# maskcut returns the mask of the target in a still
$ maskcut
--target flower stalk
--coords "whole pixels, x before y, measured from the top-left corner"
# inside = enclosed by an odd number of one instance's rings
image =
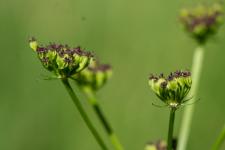
[[[69,83],[68,79],[64,78],[66,79],[61,79],[62,82],[66,89],[73,101],[78,110],[84,121],[87,126],[95,138],[97,142],[102,149],[103,150],[108,150],[108,147],[107,149],[106,145],[100,136],[100,135],[95,128],[89,118],[81,104],[78,98],[74,92],[70,84]]]
[[[95,93],[89,88],[87,87],[83,89],[83,90],[86,95],[91,106],[93,107],[94,111],[96,114],[101,123],[105,130],[111,142],[115,149],[116,150],[122,150],[124,149],[119,140],[113,129],[108,121],[105,116],[97,100]]]
[[[167,142],[168,146],[167,150],[172,150],[172,146],[173,134],[174,127],[175,115],[176,108],[171,108],[170,111],[169,127],[168,133],[168,137]]]
[[[187,145],[190,132],[191,128],[191,124],[195,107],[195,105],[191,105],[189,106],[184,108],[183,119],[181,123],[180,133],[179,135],[178,146],[178,150],[185,150]],[[204,50],[203,46],[198,46],[200,47],[197,47],[194,53],[193,59],[192,70],[192,78],[194,82],[193,83],[192,88],[189,94],[191,96],[196,95],[197,93],[198,88],[201,74],[203,62],[204,56]],[[195,100],[195,98],[192,99]]]

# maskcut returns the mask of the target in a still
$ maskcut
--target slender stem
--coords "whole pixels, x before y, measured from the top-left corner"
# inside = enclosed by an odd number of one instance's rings
[[[102,149],[103,150],[108,150],[108,149],[105,144],[101,137],[100,136],[100,135],[95,128],[89,118],[81,104],[79,100],[69,83],[68,79],[62,79],[62,81],[67,91],[72,99],[78,110],[84,121],[91,132]]]
[[[168,146],[167,150],[172,150],[172,145],[173,135],[174,125],[175,117],[175,113],[176,109],[175,108],[171,108],[170,113],[169,125],[168,136],[167,142]]]
[[[194,111],[194,109],[195,105],[191,105],[189,106],[184,108],[184,113],[182,119],[181,127],[179,137],[177,150],[185,150],[187,145],[188,140],[190,132],[192,119]],[[200,46],[198,47],[197,47],[194,53],[193,59],[192,70],[192,79],[193,81],[192,88],[189,94],[190,98],[192,96],[196,96],[197,94],[197,93],[199,82],[200,77],[203,63],[204,53],[204,48]]]
[[[222,145],[225,140],[225,124],[221,132],[216,141],[211,150],[219,150],[219,149]]]
[[[115,133],[114,133],[113,129],[106,118],[99,104],[98,103],[98,102],[94,93],[91,89],[87,88],[85,88],[84,91],[88,98],[89,103],[91,104],[93,108],[101,123],[109,137],[111,142],[113,145],[115,149],[116,150],[122,150],[124,149]]]

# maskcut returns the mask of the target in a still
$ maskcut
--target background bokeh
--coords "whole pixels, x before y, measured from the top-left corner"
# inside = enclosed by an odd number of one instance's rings
[[[178,22],[177,16],[180,8],[184,6],[192,6],[200,0],[181,1],[145,0],[45,0],[0,0],[0,42],[1,51],[0,68],[0,150],[96,150],[100,149],[86,127],[61,83],[57,80],[47,81],[43,80],[42,75],[50,75],[42,67],[35,54],[29,47],[27,41],[29,36],[34,36],[42,43],[53,41],[75,45],[79,45],[94,52],[104,62],[112,64],[114,71],[113,77],[103,89],[99,91],[98,95],[100,103],[114,128],[127,150],[142,150],[147,142],[162,138],[166,140],[168,124],[168,109],[152,107],[152,103],[161,104],[148,86],[148,75],[152,72],[169,72],[181,68],[191,68],[192,62],[192,57],[196,43],[185,34]],[[225,121],[225,97],[224,92],[225,78],[225,27],[222,27],[218,35],[207,44],[204,63],[199,92],[194,96],[202,100],[196,104],[196,109],[192,126],[190,141],[188,145],[188,150],[201,150],[209,149],[217,136]],[[75,86],[74,86],[96,126],[105,138],[103,130],[84,97]],[[175,135],[178,135],[178,129],[181,119],[182,110],[178,111],[176,121]]]

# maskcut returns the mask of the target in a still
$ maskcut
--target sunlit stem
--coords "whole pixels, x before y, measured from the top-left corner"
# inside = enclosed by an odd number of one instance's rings
[[[97,142],[100,146],[102,149],[103,150],[108,150],[108,149],[105,144],[101,137],[100,136],[100,135],[95,128],[89,118],[81,104],[78,98],[72,88],[67,78],[63,79],[61,79],[61,80],[70,96],[72,99],[80,114],[87,126],[95,138]]]
[[[83,88],[84,91],[87,97],[89,102],[92,106],[96,114],[105,130],[107,134],[108,135],[111,142],[114,147],[115,150],[122,150],[124,149],[115,133],[113,130],[113,129],[108,121],[105,116],[96,98],[95,92],[89,88],[87,87],[88,88]]]
[[[181,125],[179,137],[178,141],[178,145],[177,150],[186,150],[187,145],[190,132],[191,128],[191,124],[194,111],[195,105],[191,105],[184,108],[184,113],[182,119],[183,119]],[[197,92],[200,78],[202,69],[204,54],[204,48],[201,46],[200,46],[196,48],[196,49],[193,56],[192,73],[192,80],[193,82],[191,90],[188,97],[195,96],[197,95]],[[194,98],[193,99],[194,101]]]

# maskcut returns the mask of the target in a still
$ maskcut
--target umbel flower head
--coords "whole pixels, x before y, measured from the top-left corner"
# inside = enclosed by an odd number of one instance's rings
[[[218,28],[219,28],[223,21],[223,10],[220,4],[216,3],[214,4],[209,6],[205,5],[199,5],[196,7],[192,9],[182,9],[180,15],[180,19],[185,28],[190,34],[193,37],[201,44],[204,44],[209,37],[217,32]]]
[[[167,146],[166,142],[162,140],[158,140],[158,141],[153,143],[153,142],[148,143],[145,148],[145,150],[167,150]]]
[[[29,41],[30,47],[36,52],[39,59],[44,67],[45,68],[50,71],[54,73],[57,77],[62,78],[67,78],[79,72],[88,66],[90,61],[92,58],[92,54],[83,50],[79,47],[71,48],[67,45],[58,44],[54,44],[50,43],[50,44],[45,46],[39,45],[35,39],[31,38]]]
[[[112,72],[112,69],[110,65],[106,64],[101,64],[97,61],[96,60],[92,60],[88,67],[82,71],[77,74],[76,73],[73,77],[82,88],[89,88],[94,91],[95,91],[102,87],[107,81],[111,76]]]
[[[184,98],[186,97],[190,90],[192,84],[191,73],[188,71],[183,71],[179,70],[171,73],[166,77],[162,74],[158,75],[160,76],[150,75],[149,80],[149,84],[151,88],[158,97],[171,108],[177,108],[184,102]]]
[[[151,142],[147,143],[146,147],[145,145],[145,150],[167,150],[167,143],[163,140],[158,140],[155,142]],[[176,150],[177,148],[177,139],[173,139],[172,142],[172,146],[173,150]]]

